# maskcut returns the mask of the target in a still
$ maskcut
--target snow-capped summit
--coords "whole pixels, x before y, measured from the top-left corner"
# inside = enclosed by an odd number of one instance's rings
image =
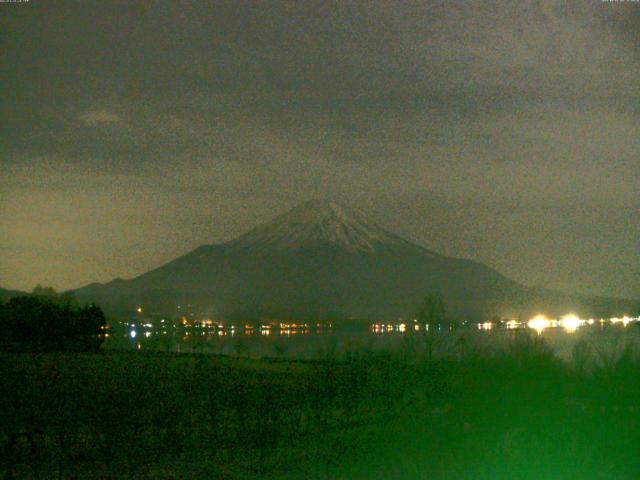
[[[258,251],[291,250],[302,248],[314,244],[323,243],[338,247],[348,251],[373,253],[382,245],[409,246],[408,242],[393,234],[386,231],[360,213],[348,207],[329,201],[312,200],[299,205],[268,223],[258,226],[232,242],[233,247]]]

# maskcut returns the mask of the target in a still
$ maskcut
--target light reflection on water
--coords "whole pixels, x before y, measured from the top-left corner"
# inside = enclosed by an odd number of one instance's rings
[[[527,322],[512,320],[498,322],[486,322],[455,328],[449,325],[431,326],[414,321],[376,323],[346,330],[338,330],[320,324],[220,325],[209,324],[176,326],[163,322],[155,326],[149,323],[128,324],[124,323],[113,329],[106,339],[104,347],[108,349],[131,349],[248,356],[254,358],[267,357],[312,359],[331,354],[338,355],[358,349],[377,350],[392,350],[419,343],[424,336],[437,332],[442,335],[443,341],[440,347],[445,355],[455,352],[454,345],[462,339],[469,340],[479,347],[495,346],[521,332],[533,331],[542,336],[549,346],[561,357],[569,358],[576,343],[581,340],[588,339],[595,333],[610,330],[614,332],[632,332],[633,337],[640,337],[640,329],[627,327],[640,319],[626,316],[607,319],[582,319],[572,313],[554,320],[538,314]]]

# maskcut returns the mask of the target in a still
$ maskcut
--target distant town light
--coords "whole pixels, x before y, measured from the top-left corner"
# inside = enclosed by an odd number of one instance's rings
[[[536,330],[539,334],[545,329],[551,326],[552,322],[548,318],[543,315],[537,315],[528,321],[527,326],[532,329]]]
[[[139,313],[142,313],[142,307],[137,307],[136,311]]]
[[[619,318],[615,317],[610,320],[612,324],[622,323],[625,328],[632,320],[631,318],[625,315],[621,318]]]
[[[567,332],[572,333],[576,331],[579,327],[583,326],[587,321],[580,319],[577,315],[573,314],[568,314],[561,318],[559,323]]]

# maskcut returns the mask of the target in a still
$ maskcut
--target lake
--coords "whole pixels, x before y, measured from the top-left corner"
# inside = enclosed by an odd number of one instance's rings
[[[377,323],[366,325],[352,325],[348,328],[340,328],[327,324],[311,324],[226,325],[197,323],[186,325],[123,322],[113,326],[104,344],[104,349],[148,350],[240,356],[255,358],[280,358],[310,360],[332,357],[340,358],[349,353],[361,351],[379,352],[420,351],[426,343],[425,328],[417,323]],[[637,318],[613,319],[593,321],[577,321],[547,320],[545,324],[538,316],[524,324],[505,323],[498,325],[489,323],[468,325],[454,329],[443,328],[432,339],[435,355],[458,356],[475,349],[486,351],[507,348],[510,341],[520,334],[542,339],[562,359],[571,360],[577,345],[588,346],[594,358],[615,358],[629,345],[636,345],[640,340],[640,325]]]

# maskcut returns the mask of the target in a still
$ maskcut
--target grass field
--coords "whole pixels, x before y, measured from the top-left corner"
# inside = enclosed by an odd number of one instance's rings
[[[640,479],[640,358],[632,347],[607,362],[585,362],[590,346],[576,348],[573,362],[559,361],[541,341],[525,334],[497,352],[469,351],[464,356],[427,360],[412,352],[352,352],[343,359],[323,358],[313,362],[252,360],[218,356],[136,352],[104,352],[93,354],[4,354],[0,356],[2,473],[7,478],[80,478],[373,479]]]

